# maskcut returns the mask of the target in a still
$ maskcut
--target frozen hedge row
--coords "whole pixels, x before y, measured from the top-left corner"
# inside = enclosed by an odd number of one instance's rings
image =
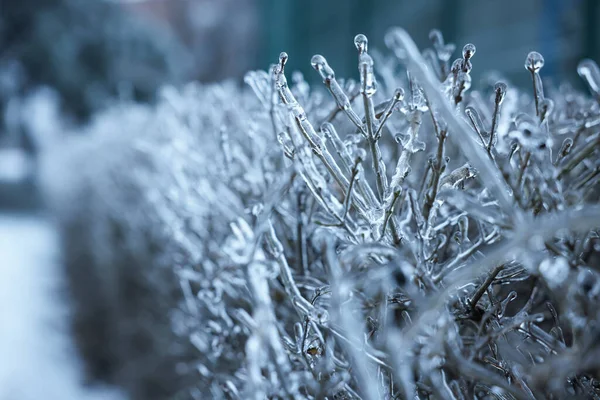
[[[473,91],[469,72],[476,65],[475,46],[467,44],[453,63],[454,44],[446,44],[438,31],[431,32],[431,47],[420,52],[405,31],[396,27],[385,36],[391,57],[377,57],[375,67],[365,35],[356,35],[359,80],[338,78],[323,56],[316,55],[310,60],[328,92],[311,86],[296,72],[287,77],[285,52],[268,71],[248,72],[244,90],[230,83],[166,88],[156,107],[123,105],[97,116],[82,136],[50,151],[44,165],[44,186],[62,234],[64,263],[74,302],[74,332],[91,377],[122,386],[133,399],[276,398],[339,399],[420,398],[468,399],[598,398],[600,263],[599,151],[600,133],[600,71],[594,61],[582,60],[578,69],[592,96],[565,86],[554,87],[542,84],[544,58],[535,51],[526,56],[524,73],[531,74],[533,91],[525,92],[489,78]]]

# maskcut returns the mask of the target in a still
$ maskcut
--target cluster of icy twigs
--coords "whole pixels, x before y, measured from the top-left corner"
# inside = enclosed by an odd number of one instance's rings
[[[533,81],[533,94],[523,93],[501,82],[470,91],[474,45],[466,44],[460,57],[450,64],[454,46],[445,43],[438,30],[431,33],[432,48],[420,52],[405,31],[393,28],[385,39],[395,58],[377,57],[377,72],[364,35],[355,36],[360,81],[338,79],[324,57],[316,54],[311,61],[332,96],[310,87],[297,72],[289,85],[285,74],[286,54],[268,71],[250,72],[245,78],[252,92],[229,83],[164,90],[162,101],[154,107],[121,106],[97,118],[84,137],[51,153],[46,171],[48,192],[62,230],[65,264],[75,302],[75,333],[91,376],[123,386],[133,398],[332,399],[525,399],[600,398],[600,269],[600,208],[597,204],[600,187],[600,70],[592,60],[581,61],[578,71],[591,90],[592,98],[567,87],[543,87],[541,76],[544,59],[532,51],[524,64]]]

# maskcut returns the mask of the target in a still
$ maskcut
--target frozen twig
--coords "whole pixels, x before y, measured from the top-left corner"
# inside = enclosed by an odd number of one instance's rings
[[[479,171],[481,178],[494,194],[508,215],[514,215],[513,202],[510,197],[510,192],[500,174],[486,155],[481,152],[470,135],[468,135],[469,129],[464,122],[458,118],[440,89],[440,85],[436,81],[430,70],[426,68],[426,64],[413,41],[405,31],[399,28],[395,28],[386,35],[386,43],[395,53],[397,57],[406,62],[408,68],[420,82],[432,104],[441,113],[449,128],[461,144],[461,148],[467,157]]]

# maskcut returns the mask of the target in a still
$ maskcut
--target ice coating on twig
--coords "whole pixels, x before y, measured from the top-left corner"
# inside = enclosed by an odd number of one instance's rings
[[[425,63],[412,40],[405,31],[399,28],[395,28],[386,35],[386,43],[398,56],[406,62],[409,69],[414,75],[428,94],[429,98],[443,115],[448,125],[461,139],[461,149],[465,152],[466,156],[479,171],[481,177],[500,202],[506,211],[512,213],[512,208],[513,201],[501,175],[485,155],[480,152],[475,143],[467,125],[457,117],[440,90],[439,86],[431,75],[430,71],[425,68]]]

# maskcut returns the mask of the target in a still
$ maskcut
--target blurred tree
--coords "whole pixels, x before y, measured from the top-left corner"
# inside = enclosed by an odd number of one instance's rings
[[[157,87],[166,82],[176,81],[184,77],[188,62],[184,51],[170,33],[128,12],[119,3],[104,1],[72,0],[0,0],[0,65],[9,65],[16,60],[21,67],[23,84],[16,89],[21,95],[31,88],[46,84],[59,92],[64,109],[79,119],[84,118],[93,110],[102,106],[112,97],[125,93],[138,100],[151,99]]]

